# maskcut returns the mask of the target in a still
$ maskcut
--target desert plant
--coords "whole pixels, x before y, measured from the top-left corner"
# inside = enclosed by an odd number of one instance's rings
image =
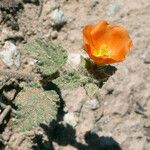
[[[16,118],[15,118],[13,123],[14,125],[14,129],[16,130],[23,131],[27,131],[32,129],[33,128],[38,126],[43,123],[44,124],[48,124],[54,119],[56,119],[57,111],[57,110],[59,106],[59,97],[55,91],[44,91],[43,89],[39,88],[25,87],[17,96],[15,100],[15,103],[19,108],[17,112]]]
[[[45,43],[45,41],[39,38],[35,40],[35,41],[25,45],[24,47],[25,51],[25,54],[37,60],[36,63],[36,67],[40,74],[41,73],[43,75],[49,76],[54,74],[55,73],[66,63],[67,59],[67,54],[65,49],[60,46],[52,45],[54,44],[49,44]]]

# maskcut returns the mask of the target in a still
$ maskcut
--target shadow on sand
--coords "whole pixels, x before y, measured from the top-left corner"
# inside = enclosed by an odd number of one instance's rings
[[[49,126],[47,126],[43,124],[41,124],[41,129],[42,127],[44,131],[48,138],[48,141],[43,143],[42,136],[38,135],[37,134],[33,140],[33,142],[37,144],[32,147],[33,150],[55,150],[53,144],[53,142],[57,143],[60,146],[65,146],[70,145],[78,150],[121,150],[121,148],[120,146],[112,137],[104,136],[99,137],[96,133],[92,133],[91,131],[86,132],[84,136],[85,144],[83,144],[77,141],[76,138],[76,131],[71,125],[67,124],[63,124],[60,122],[64,120],[63,119],[65,113],[63,110],[64,103],[63,98],[62,98],[60,89],[54,84],[51,82],[50,82],[44,87],[42,87],[46,90],[55,90],[60,97],[60,104],[61,104],[60,108],[58,112],[57,119],[56,121],[51,122]],[[100,68],[103,73],[104,74],[100,73],[103,78],[106,76],[108,80],[108,78],[115,73],[116,69],[115,67],[108,65],[109,66]],[[93,71],[93,70],[90,69],[89,70],[92,75]],[[94,66],[95,67],[94,70],[95,71],[97,70],[97,66]],[[94,72],[94,74],[99,74]],[[94,77],[97,78],[97,76]],[[103,82],[102,86],[104,84]],[[93,69],[93,65],[92,68]]]
[[[38,135],[34,138],[33,142],[37,143],[37,145],[32,147],[33,150],[55,150],[53,146],[53,142],[57,143],[60,146],[65,146],[70,145],[78,150],[121,150],[121,148],[119,144],[111,137],[103,136],[99,137],[96,133],[92,133],[91,131],[86,132],[84,136],[84,141],[85,139],[86,144],[83,144],[77,141],[76,138],[76,131],[73,127],[68,124],[65,125],[61,124],[57,124],[56,122],[52,122],[52,123],[49,127],[44,125],[41,125],[48,137],[48,142],[43,142],[41,137]],[[53,125],[53,129],[52,127]]]

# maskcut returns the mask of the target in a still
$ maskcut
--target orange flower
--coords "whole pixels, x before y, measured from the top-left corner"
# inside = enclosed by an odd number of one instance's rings
[[[123,27],[117,25],[111,24],[109,24],[105,21],[101,21],[94,25],[88,25],[84,27],[83,32],[84,45],[84,49],[88,54],[93,61],[98,64],[111,64],[117,62],[123,61],[124,60],[126,55],[129,51],[129,50],[132,46],[132,42],[131,38],[130,38],[127,30]]]

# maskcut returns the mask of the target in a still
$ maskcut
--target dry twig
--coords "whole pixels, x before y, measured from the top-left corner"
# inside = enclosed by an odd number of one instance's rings
[[[7,105],[1,102],[0,101],[0,106],[4,109],[6,109]],[[17,113],[16,110],[11,107],[11,110],[13,114],[16,114]]]
[[[9,104],[4,110],[0,116],[0,126],[2,124],[5,118],[11,110],[11,106]]]

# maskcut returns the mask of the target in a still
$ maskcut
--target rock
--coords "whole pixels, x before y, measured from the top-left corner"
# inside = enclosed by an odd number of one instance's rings
[[[97,110],[95,109],[99,108],[99,103],[97,99],[93,99],[89,101],[88,102],[88,103],[90,107],[92,110]]]
[[[72,67],[75,69],[78,67],[81,61],[81,54],[79,53],[70,53],[68,57],[68,62],[71,66]]]
[[[77,124],[78,120],[75,114],[71,112],[67,113],[64,117],[64,119],[65,123],[66,123],[72,126],[73,127],[75,127]]]
[[[148,51],[144,53],[141,57],[143,60],[145,64],[149,64],[150,62],[150,52]]]
[[[76,112],[80,113],[82,107],[86,100],[90,100],[89,99],[87,96],[85,91],[83,87],[81,87],[71,90],[66,90],[62,91],[62,98],[65,99],[65,103],[67,108],[68,108],[68,110],[72,112]]]
[[[111,17],[113,17],[120,9],[121,8],[120,4],[116,3],[112,4],[109,4],[108,6],[107,15]]]
[[[57,31],[53,31],[51,34],[52,39],[56,39],[58,36],[58,32]]]
[[[4,46],[3,47],[1,52],[0,50],[0,57],[5,64],[10,67],[13,65],[14,65],[18,68],[20,65],[20,53],[17,48],[12,42],[8,41],[6,41]]]
[[[51,14],[51,16],[52,26],[53,26],[59,29],[66,23],[66,19],[62,10],[57,8],[58,9],[53,10]]]

